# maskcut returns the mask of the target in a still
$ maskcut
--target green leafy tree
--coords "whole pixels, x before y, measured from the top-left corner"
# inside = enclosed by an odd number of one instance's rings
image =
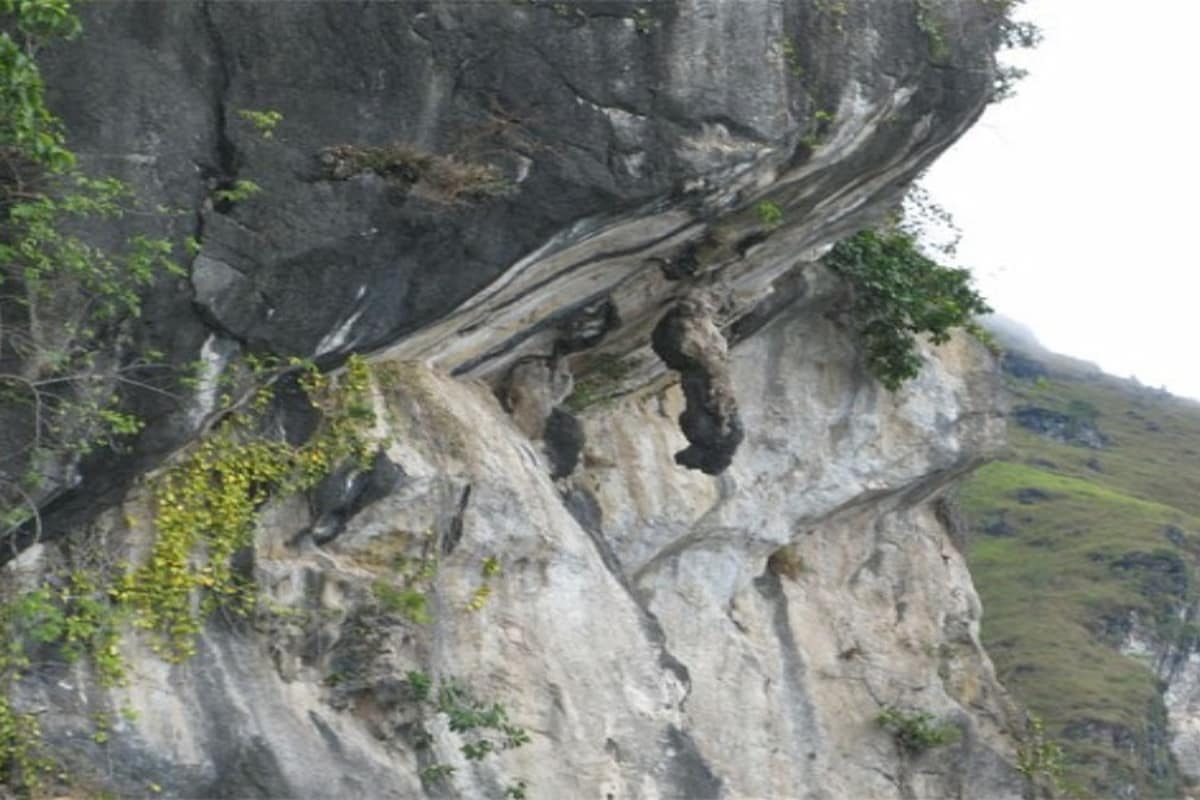
[[[68,0],[0,0],[0,103],[0,152],[10,172],[25,162],[57,172],[64,172],[74,167],[76,159],[64,144],[62,124],[45,105],[43,81],[35,60],[38,49],[49,40],[74,38],[80,32],[80,23],[72,12]]]
[[[1028,49],[1038,46],[1042,40],[1042,32],[1036,24],[1012,16],[1025,0],[985,0],[985,9],[989,9],[995,14],[994,29],[994,42],[997,50]],[[1001,102],[1015,95],[1017,84],[1028,75],[1028,71],[1010,64],[999,64],[995,71],[990,102]]]
[[[927,334],[935,345],[948,341],[952,330],[957,327],[972,328],[974,315],[989,313],[991,309],[971,285],[970,273],[966,270],[942,266],[920,252],[913,235],[900,230],[884,231],[866,230],[838,243],[826,257],[825,263],[848,282],[852,291],[851,312],[855,327],[864,344],[869,369],[889,389],[893,391],[918,374],[923,363],[916,349],[916,335]]]
[[[144,382],[144,372],[155,353],[131,353],[121,345],[130,320],[140,315],[142,291],[165,273],[182,272],[172,259],[173,245],[151,235],[134,235],[115,245],[103,243],[100,227],[131,214],[143,214],[151,226],[160,215],[141,210],[130,188],[118,180],[85,175],[66,145],[62,123],[48,108],[36,57],[42,46],[78,36],[80,24],[67,0],[0,0],[0,434],[0,543],[29,523],[39,524],[38,505],[69,479],[70,462],[98,446],[109,446],[141,429],[141,422],[119,408],[122,388]]]

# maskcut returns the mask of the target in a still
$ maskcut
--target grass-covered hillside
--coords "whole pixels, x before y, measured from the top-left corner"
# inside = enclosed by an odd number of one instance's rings
[[[1170,754],[1162,692],[1173,661],[1199,639],[1194,621],[1200,553],[1200,404],[1103,374],[1088,365],[1044,353],[1010,350],[1004,361],[1013,398],[1008,450],[1001,459],[981,469],[961,490],[961,501],[973,528],[969,560],[984,607],[983,637],[1001,678],[1019,701],[1044,720],[1048,735],[1062,744],[1067,763],[1063,782],[1071,796],[1087,797],[1181,797],[1185,782]],[[1153,656],[1132,654],[1131,636],[1153,641]]]

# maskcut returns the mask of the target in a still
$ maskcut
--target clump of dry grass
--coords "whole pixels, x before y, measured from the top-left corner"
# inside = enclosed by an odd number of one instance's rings
[[[490,164],[461,160],[454,157],[434,154],[407,143],[396,142],[380,146],[358,145],[343,145],[327,148],[321,152],[320,159],[328,178],[335,180],[344,180],[365,172],[373,172],[396,185],[421,191],[432,200],[449,204],[462,204],[509,193],[512,187],[499,168]]]

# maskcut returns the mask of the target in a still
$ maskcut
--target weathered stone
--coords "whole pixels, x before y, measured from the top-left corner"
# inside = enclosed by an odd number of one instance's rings
[[[546,453],[551,465],[551,474],[555,479],[569,476],[578,463],[584,444],[584,430],[576,417],[557,407],[551,413],[546,422],[543,434]]]
[[[729,372],[727,343],[717,323],[719,299],[710,291],[694,291],[684,296],[660,321],[652,333],[652,349],[666,365],[679,373],[687,405],[679,419],[681,429],[689,442],[689,447],[677,453],[674,460],[681,465],[715,475],[727,469],[744,435],[737,408],[737,401]]]
[[[1049,438],[1067,443],[1094,449],[1102,449],[1108,445],[1107,437],[1102,433],[1091,419],[1038,407],[1029,406],[1013,410],[1013,418],[1019,425]]]
[[[308,497],[275,498],[263,508],[247,559],[264,601],[250,626],[210,619],[191,662],[166,665],[132,632],[120,647],[133,666],[131,685],[103,690],[84,665],[30,672],[12,695],[16,708],[37,710],[51,751],[97,786],[120,796],[192,797],[498,797],[527,780],[531,797],[1019,798],[1009,706],[977,641],[979,607],[961,558],[929,503],[996,441],[1003,424],[985,354],[964,339],[940,348],[915,382],[892,395],[856,368],[855,340],[826,317],[837,281],[814,262],[832,241],[879,217],[930,162],[977,118],[989,94],[996,4],[949,0],[933,4],[949,50],[932,60],[927,29],[910,3],[866,2],[841,15],[824,4],[714,2],[430,3],[109,3],[84,7],[86,36],[52,53],[47,78],[84,163],[126,177],[146,201],[186,211],[161,222],[164,234],[201,240],[188,283],[153,291],[133,337],[179,363],[206,361],[203,390],[176,410],[136,396],[151,424],[130,454],[85,467],[82,486],[45,511],[46,537],[6,574],[37,585],[64,539],[95,531],[117,557],[138,560],[149,547],[152,487],[134,480],[186,442],[215,412],[214,386],[239,349],[314,357],[326,367],[359,350],[392,369],[372,390],[381,460],[369,474],[337,472]],[[531,733],[530,744],[475,760],[462,750],[471,741],[412,692],[412,674],[465,683]],[[887,704],[924,709],[964,731],[959,743],[913,760],[873,721]],[[603,355],[629,368],[610,401],[562,414],[562,367],[598,363]],[[283,384],[271,421],[292,442],[313,430],[312,412]],[[430,164],[504,179],[504,187],[428,185]],[[103,749],[91,736],[95,712],[127,706],[137,714],[116,722]],[[237,113],[277,109],[284,119],[268,140]],[[420,153],[420,163],[361,165],[347,153]],[[211,194],[248,179],[263,191],[238,203]],[[785,549],[802,566],[781,579],[767,562]],[[778,225],[764,226],[756,207],[768,200],[782,213]],[[388,598],[418,591],[421,614]],[[321,546],[294,546],[297,531],[310,531]]]
[[[572,312],[559,326],[559,335],[555,342],[555,355],[562,355],[587,349],[599,344],[608,333],[621,325],[620,318],[617,308],[610,298],[604,297]]]
[[[584,414],[589,439],[564,498],[538,455],[486,388],[407,364],[379,398],[380,446],[407,477],[347,519],[342,532],[319,550],[287,547],[287,533],[314,523],[316,508],[285,500],[266,509],[255,543],[254,571],[271,614],[247,632],[210,625],[196,660],[171,668],[128,642],[124,651],[137,665],[131,687],[102,691],[71,712],[56,674],[30,677],[18,697],[56,710],[42,720],[57,752],[75,765],[94,757],[87,733],[94,702],[131,706],[138,716],[116,726],[106,747],[119,766],[103,782],[123,794],[155,781],[166,795],[336,796],[352,790],[374,798],[418,795],[418,769],[442,762],[458,768],[437,791],[460,797],[491,796],[520,778],[545,795],[790,797],[796,786],[824,787],[811,797],[1021,797],[1006,721],[1012,713],[977,641],[979,607],[962,560],[930,501],[994,439],[1004,420],[987,393],[982,351],[964,338],[942,348],[913,387],[893,397],[853,367],[851,334],[829,323],[817,305],[791,312],[733,351],[731,362],[750,432],[738,459],[719,479],[673,466],[682,437],[672,418],[683,401],[678,387],[647,390]],[[469,685],[533,733],[531,744],[477,762],[462,759],[463,739],[412,701],[404,678],[411,670]],[[874,720],[885,704],[920,708],[965,730],[961,741],[912,765]],[[439,568],[425,591],[432,622],[423,624],[380,606],[372,587],[433,553]],[[483,607],[469,611],[487,557],[501,563]],[[146,499],[136,494],[109,521],[115,541],[126,519],[144,516]],[[766,566],[782,546],[804,565],[781,581]],[[354,502],[331,484],[321,509]],[[415,725],[427,729],[433,741],[418,749]],[[71,686],[91,685],[81,672]]]
[[[518,429],[531,439],[540,439],[553,409],[565,398],[572,388],[572,378],[562,363],[550,358],[529,357],[518,361],[508,372],[498,386],[498,394],[504,407],[511,415]]]

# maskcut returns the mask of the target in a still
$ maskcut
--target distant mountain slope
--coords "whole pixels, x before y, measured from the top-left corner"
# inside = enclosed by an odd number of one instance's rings
[[[1200,674],[1200,655],[1189,659],[1197,641],[1197,564],[1200,557],[1200,404],[1103,374],[1091,364],[1047,353],[1028,339],[1001,328],[998,333],[1008,350],[1003,360],[1013,398],[1009,430],[1010,446],[1002,459],[979,470],[961,491],[961,502],[973,525],[969,561],[984,607],[983,638],[1002,680],[1020,701],[1045,720],[1048,733],[1062,744],[1067,757],[1066,786],[1079,797],[1185,797],[1200,758],[1200,740],[1187,733],[1188,705],[1200,702],[1187,688]]]

